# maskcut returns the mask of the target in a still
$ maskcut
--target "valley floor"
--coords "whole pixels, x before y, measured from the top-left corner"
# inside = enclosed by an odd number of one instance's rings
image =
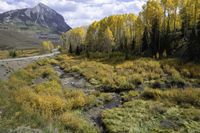
[[[191,62],[186,63],[178,59],[170,59],[156,60],[149,58],[138,58],[125,61],[123,57],[113,58],[108,58],[104,56],[86,58],[81,56],[72,56],[63,54],[51,59],[44,59],[35,62],[22,69],[15,72],[11,75],[7,81],[0,81],[1,92],[0,97],[0,109],[1,113],[0,122],[0,132],[18,132],[22,133],[31,132],[58,132],[62,133],[67,132],[93,133],[100,132],[116,133],[123,132],[132,133],[165,132],[184,132],[188,133],[193,132],[198,133],[200,130],[200,65]]]

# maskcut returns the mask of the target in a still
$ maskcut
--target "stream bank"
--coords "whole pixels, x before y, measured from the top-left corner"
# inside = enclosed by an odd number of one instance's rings
[[[104,89],[100,90],[100,93],[104,93],[111,95],[112,95],[112,99],[109,101],[101,105],[89,107],[86,107],[83,112],[84,116],[95,125],[99,129],[101,133],[105,133],[106,131],[103,125],[101,118],[101,112],[107,109],[110,109],[121,106],[122,104],[122,99],[119,93],[115,92],[111,92],[105,91],[105,92],[102,90]],[[80,89],[87,95],[91,93],[94,93],[99,92],[99,90],[95,89],[95,87],[87,81],[84,77],[77,73],[73,72],[68,73],[58,66],[54,66],[54,68],[60,78],[62,86],[65,90],[65,88],[70,89]]]

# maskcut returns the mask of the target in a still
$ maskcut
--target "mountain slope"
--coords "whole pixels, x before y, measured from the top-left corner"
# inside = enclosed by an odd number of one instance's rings
[[[0,31],[0,48],[1,50],[12,49],[23,49],[36,48],[40,48],[40,40],[32,37],[24,33],[12,31],[13,32],[9,31]]]
[[[15,25],[16,27],[25,29],[27,28],[34,27],[31,29],[40,29],[40,27],[45,28],[53,32],[59,33],[68,31],[71,27],[65,23],[63,16],[62,16],[52,9],[45,5],[41,3],[38,4],[38,5],[32,8],[21,9],[9,11],[4,13],[0,14],[0,23],[4,24],[8,24]]]

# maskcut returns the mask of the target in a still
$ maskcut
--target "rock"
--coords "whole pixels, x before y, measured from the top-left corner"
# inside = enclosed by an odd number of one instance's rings
[[[180,127],[174,122],[170,120],[162,120],[160,123],[161,126],[165,128],[171,129],[175,129],[175,130]]]

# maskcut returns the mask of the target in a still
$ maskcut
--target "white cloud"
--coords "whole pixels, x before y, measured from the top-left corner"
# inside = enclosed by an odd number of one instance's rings
[[[104,17],[115,14],[132,13],[138,14],[146,0],[50,0],[0,0],[0,12],[4,12],[10,10],[18,9],[21,8],[32,7],[38,3],[40,2],[43,3],[52,8],[58,12],[63,15],[66,21],[70,26],[75,27],[84,25],[88,25],[93,22],[93,21],[102,19]]]

